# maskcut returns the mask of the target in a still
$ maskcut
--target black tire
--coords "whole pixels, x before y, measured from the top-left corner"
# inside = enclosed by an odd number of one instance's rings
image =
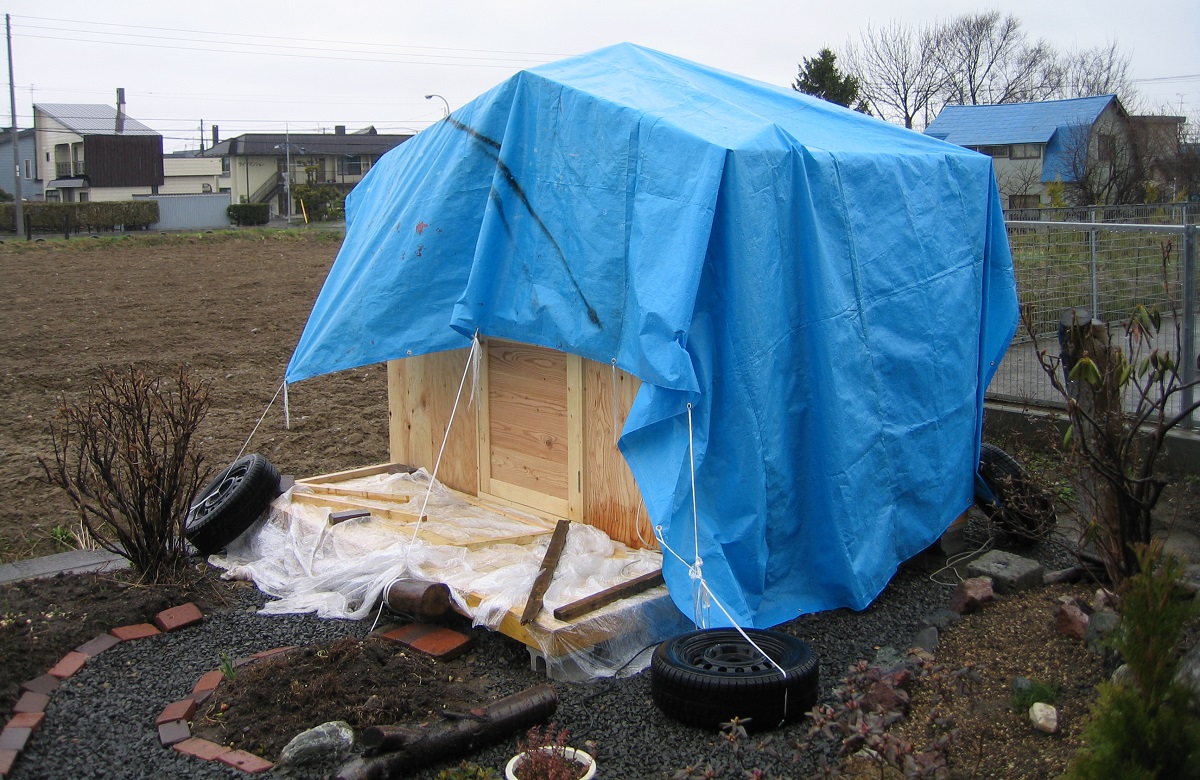
[[[1036,485],[1034,480],[1014,458],[997,446],[983,441],[981,445],[979,472],[981,478],[995,496],[995,501],[991,501],[982,496],[977,496],[977,503],[986,516],[997,523],[1006,531],[1021,539],[1032,541],[1044,538],[1053,528],[1057,521],[1052,499]]]
[[[748,730],[761,731],[775,728],[792,719],[801,717],[815,705],[818,694],[818,666],[812,648],[800,639],[778,631],[746,628],[746,633],[774,663],[769,663],[735,628],[698,630],[666,640],[657,647],[651,660],[651,689],[653,701],[667,715],[686,724],[714,730],[735,717],[745,722]]]
[[[251,454],[236,461],[221,472],[197,495],[188,514],[185,536],[201,554],[206,556],[220,551],[242,534],[260,517],[280,491],[280,475],[273,465],[260,455]]]

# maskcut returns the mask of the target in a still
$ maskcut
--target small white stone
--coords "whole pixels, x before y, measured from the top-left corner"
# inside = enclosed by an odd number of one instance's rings
[[[1036,702],[1030,707],[1029,714],[1030,720],[1036,728],[1046,733],[1052,734],[1058,731],[1057,709],[1051,705],[1040,702]]]

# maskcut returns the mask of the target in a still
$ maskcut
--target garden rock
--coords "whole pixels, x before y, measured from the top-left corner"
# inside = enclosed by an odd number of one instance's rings
[[[1121,687],[1130,686],[1136,683],[1128,664],[1121,664],[1112,674],[1110,680],[1112,684]]]
[[[930,613],[926,618],[926,625],[937,628],[939,632],[944,631],[951,625],[960,620],[960,614],[949,609],[943,608]]]
[[[1058,730],[1058,724],[1057,711],[1055,707],[1046,703],[1036,702],[1030,708],[1029,713],[1029,717],[1035,728],[1049,734],[1055,734]]]
[[[281,766],[299,766],[326,762],[333,758],[342,758],[353,750],[355,737],[352,727],[344,721],[330,721],[295,736],[284,748],[277,763]]]
[[[992,580],[988,577],[982,576],[964,580],[957,585],[951,596],[950,609],[960,615],[974,612],[981,608],[983,604],[992,601],[994,597]]]
[[[1087,628],[1089,624],[1089,616],[1073,600],[1065,603],[1060,603],[1056,612],[1056,628],[1063,635],[1083,641],[1086,636]]]
[[[935,652],[938,645],[939,637],[938,629],[934,626],[927,626],[916,634],[913,645],[931,653]]]
[[[1179,579],[1179,585],[1185,590],[1200,597],[1200,564],[1190,564],[1185,567]]]
[[[1118,598],[1115,593],[1105,588],[1099,588],[1095,593],[1092,606],[1094,612],[1105,611],[1103,610],[1116,611]]]
[[[1101,610],[1092,615],[1088,623],[1084,638],[1089,651],[1098,654],[1103,654],[1107,647],[1106,643],[1118,627],[1120,619],[1116,612],[1109,610]]]
[[[1004,594],[1011,594],[1039,586],[1043,583],[1044,567],[1036,561],[1003,551],[993,550],[968,564],[968,573],[973,577],[991,577],[995,591]]]
[[[1175,679],[1182,684],[1191,692],[1193,711],[1200,712],[1200,644],[1197,644],[1181,659],[1177,668]]]

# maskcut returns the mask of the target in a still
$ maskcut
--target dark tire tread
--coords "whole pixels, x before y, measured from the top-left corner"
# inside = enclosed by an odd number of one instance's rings
[[[207,556],[223,549],[249,528],[266,510],[274,498],[280,494],[280,475],[274,466],[262,455],[252,454],[239,459],[218,474],[197,496],[188,517],[185,536],[200,553]],[[227,482],[231,477],[238,480],[234,483]]]

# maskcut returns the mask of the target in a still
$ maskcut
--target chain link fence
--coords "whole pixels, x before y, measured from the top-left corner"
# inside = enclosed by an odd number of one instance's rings
[[[1196,280],[1197,226],[1186,224],[1146,224],[1014,220],[1006,221],[1023,321],[987,392],[988,399],[1046,408],[1062,407],[1064,402],[1044,372],[1037,355],[1042,348],[1057,356],[1059,321],[1065,311],[1081,307],[1112,326],[1112,337],[1128,349],[1124,326],[1139,304],[1162,315],[1162,324],[1155,347],[1170,352],[1178,361],[1184,382],[1195,379],[1197,347],[1196,323],[1198,307]],[[1177,394],[1172,409],[1191,403],[1192,392]],[[1195,427],[1195,414],[1187,427]]]

